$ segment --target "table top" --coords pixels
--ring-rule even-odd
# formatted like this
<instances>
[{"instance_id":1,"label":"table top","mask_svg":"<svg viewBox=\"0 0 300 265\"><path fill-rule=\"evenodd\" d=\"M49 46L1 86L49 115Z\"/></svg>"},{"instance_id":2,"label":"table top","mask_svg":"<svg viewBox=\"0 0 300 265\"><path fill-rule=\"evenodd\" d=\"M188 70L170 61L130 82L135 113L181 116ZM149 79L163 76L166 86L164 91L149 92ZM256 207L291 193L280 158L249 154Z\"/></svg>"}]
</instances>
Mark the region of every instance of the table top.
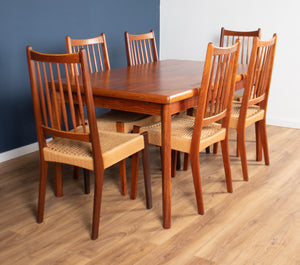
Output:
<instances>
[{"instance_id":1,"label":"table top","mask_svg":"<svg viewBox=\"0 0 300 265\"><path fill-rule=\"evenodd\" d=\"M201 84L204 65L204 62L187 60L164 60L156 62L134 66L114 69L110 70L91 74L91 85L93 89L94 96L99 96L116 98L163 104L167 104L180 101L197 95ZM247 72L247 65L240 65L237 73L241 76Z\"/></svg>"}]
</instances>

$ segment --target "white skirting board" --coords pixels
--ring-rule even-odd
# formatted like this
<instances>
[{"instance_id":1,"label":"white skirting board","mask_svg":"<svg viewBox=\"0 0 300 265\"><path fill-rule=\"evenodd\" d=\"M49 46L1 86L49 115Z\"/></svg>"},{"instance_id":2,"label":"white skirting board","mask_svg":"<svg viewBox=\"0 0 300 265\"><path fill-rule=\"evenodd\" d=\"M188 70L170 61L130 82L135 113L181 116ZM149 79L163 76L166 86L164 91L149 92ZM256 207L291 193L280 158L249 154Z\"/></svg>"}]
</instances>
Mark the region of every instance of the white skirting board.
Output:
<instances>
[{"instance_id":1,"label":"white skirting board","mask_svg":"<svg viewBox=\"0 0 300 265\"><path fill-rule=\"evenodd\" d=\"M38 151L38 142L36 142L19 148L13 149L9 151L1 153L0 154L0 163L3 162L28 154L33 152ZM46 140L48 141L52 140L52 138L50 138Z\"/></svg>"},{"instance_id":2,"label":"white skirting board","mask_svg":"<svg viewBox=\"0 0 300 265\"><path fill-rule=\"evenodd\" d=\"M5 152L1 153L0 156L0 163L8 160L22 156L33 152L38 150L38 142L31 144L18 148Z\"/></svg>"}]
</instances>

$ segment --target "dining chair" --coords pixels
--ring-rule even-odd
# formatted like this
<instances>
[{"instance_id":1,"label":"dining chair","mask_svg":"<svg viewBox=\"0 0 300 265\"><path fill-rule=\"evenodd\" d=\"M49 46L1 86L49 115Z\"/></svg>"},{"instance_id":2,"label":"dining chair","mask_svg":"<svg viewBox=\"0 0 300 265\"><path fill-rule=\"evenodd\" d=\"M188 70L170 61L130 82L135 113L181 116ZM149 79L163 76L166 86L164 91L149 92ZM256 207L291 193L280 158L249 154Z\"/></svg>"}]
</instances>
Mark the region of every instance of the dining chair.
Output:
<instances>
[{"instance_id":1,"label":"dining chair","mask_svg":"<svg viewBox=\"0 0 300 265\"><path fill-rule=\"evenodd\" d=\"M238 39L241 41L240 55L239 62L241 64L248 64L250 60L250 57L252 49L253 39L256 37L261 38L261 30L259 27L257 30L247 31L242 31L228 30L223 27L221 28L220 39L220 45L221 47L225 47L232 44ZM239 87L236 87L239 91L234 94L234 101L240 101L242 97L241 91L242 93L243 91L243 85L238 84ZM216 154L218 149L218 144L216 144L215 143L213 152ZM207 152L209 152L209 149L207 149Z\"/></svg>"},{"instance_id":2,"label":"dining chair","mask_svg":"<svg viewBox=\"0 0 300 265\"><path fill-rule=\"evenodd\" d=\"M231 109L238 63L239 45L239 40L235 45L225 48L216 47L211 43L208 44L206 57L201 86L199 92L199 97L196 115L192 116L182 113L172 116L171 121L171 149L189 154L192 171L198 211L200 214L204 214L199 162L199 152L208 146L217 142L221 142L224 167L226 179L227 191L232 193L232 185L230 163L228 147L228 138ZM157 146L161 146L161 128L162 124L160 122L139 128L139 132L148 132L149 136L149 143Z\"/></svg>"},{"instance_id":3,"label":"dining chair","mask_svg":"<svg viewBox=\"0 0 300 265\"><path fill-rule=\"evenodd\" d=\"M35 119L39 146L40 164L40 175L37 223L43 222L46 188L48 163L51 162L71 165L86 169L94 172L95 177L92 234L92 239L96 239L98 235L104 170L127 157L132 155L132 183L131 198L135 200L138 166L138 155L141 150L143 157L144 175L147 207L149 210L152 206L151 184L149 168L148 140L147 135L132 134L104 131L98 131L98 123L96 119L95 110L87 60L86 52L83 48L78 53L57 55L53 54L45 54L36 52L28 45L27 54L29 71ZM82 75L72 75L70 69L76 70L80 69ZM60 111L62 115L62 120L58 120ZM84 114L86 110L87 120ZM47 136L51 138L46 141Z\"/></svg>"},{"instance_id":4,"label":"dining chair","mask_svg":"<svg viewBox=\"0 0 300 265\"><path fill-rule=\"evenodd\" d=\"M264 41L256 37L253 41L253 46L251 54L243 96L240 102L234 101L232 107L232 112L230 120L230 128L236 129L237 133L237 149L241 159L243 175L244 180L248 181L248 172L245 141L245 129L252 124L255 124L256 140L256 161L262 161L262 148L264 152L265 164L270 165L267 139L266 124L266 114L270 87L273 67L277 40L277 36L275 33L272 39Z\"/></svg>"},{"instance_id":5,"label":"dining chair","mask_svg":"<svg viewBox=\"0 0 300 265\"><path fill-rule=\"evenodd\" d=\"M70 53L78 52L82 48L87 51L87 57L89 69L90 73L98 72L108 70L110 70L110 64L105 34L103 32L101 35L93 38L85 39L73 39L69 36L66 36L66 42L67 52ZM121 132L127 133L132 132L133 126L134 125L142 126L159 120L159 116L153 116L142 114L115 110L111 110L106 113L97 116L98 128L102 130ZM126 164L125 160L119 162L120 170L121 194L126 196L127 192ZM78 176L78 168L74 168L74 175L76 179ZM84 172L86 182L88 182L88 173L85 169ZM79 74L78 68L76 71L74 74Z\"/></svg>"},{"instance_id":6,"label":"dining chair","mask_svg":"<svg viewBox=\"0 0 300 265\"><path fill-rule=\"evenodd\" d=\"M125 44L126 48L127 62L128 66L133 66L148 63L154 62L159 60L156 43L154 30L150 30L150 32L142 34L133 35L128 33L127 31L124 33L125 37ZM173 150L172 153L172 177L174 177L176 173L176 169L180 169L180 156L177 151Z\"/></svg>"},{"instance_id":7,"label":"dining chair","mask_svg":"<svg viewBox=\"0 0 300 265\"><path fill-rule=\"evenodd\" d=\"M261 30L259 27L257 30L249 31L238 31L226 29L223 27L221 28L220 39L220 47L226 47L232 45L237 41L235 40L240 40L241 44L240 48L239 61L240 64L248 64L249 62L252 48L253 38L257 37L261 39ZM237 92L234 95L234 100L239 102L242 96L241 93ZM213 152L216 154L218 150L218 143L216 143L213 148ZM210 147L207 147L206 152L207 153L211 152L210 151ZM240 91L243 87L242 86L238 88ZM189 158L185 155L185 160ZM187 164L186 160L184 164Z\"/></svg>"},{"instance_id":8,"label":"dining chair","mask_svg":"<svg viewBox=\"0 0 300 265\"><path fill-rule=\"evenodd\" d=\"M142 64L158 61L158 54L156 44L155 35L153 30L150 31L150 32L142 34L135 35L129 34L126 30L125 35L125 42L126 48L127 62L128 66L132 66Z\"/></svg>"}]
</instances>

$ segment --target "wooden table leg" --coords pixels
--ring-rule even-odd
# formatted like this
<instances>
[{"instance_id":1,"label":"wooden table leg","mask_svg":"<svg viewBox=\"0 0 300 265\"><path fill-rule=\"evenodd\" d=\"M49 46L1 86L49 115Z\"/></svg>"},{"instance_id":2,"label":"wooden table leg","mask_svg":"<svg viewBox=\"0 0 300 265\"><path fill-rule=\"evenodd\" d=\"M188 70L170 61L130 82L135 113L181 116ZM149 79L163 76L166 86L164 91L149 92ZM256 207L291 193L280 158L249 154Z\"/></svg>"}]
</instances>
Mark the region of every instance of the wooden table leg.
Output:
<instances>
[{"instance_id":1,"label":"wooden table leg","mask_svg":"<svg viewBox=\"0 0 300 265\"><path fill-rule=\"evenodd\" d=\"M167 229L171 227L171 118L170 109L169 105L163 105L161 110L162 126L162 133L161 131L162 139L162 182L163 204L163 227Z\"/></svg>"}]
</instances>

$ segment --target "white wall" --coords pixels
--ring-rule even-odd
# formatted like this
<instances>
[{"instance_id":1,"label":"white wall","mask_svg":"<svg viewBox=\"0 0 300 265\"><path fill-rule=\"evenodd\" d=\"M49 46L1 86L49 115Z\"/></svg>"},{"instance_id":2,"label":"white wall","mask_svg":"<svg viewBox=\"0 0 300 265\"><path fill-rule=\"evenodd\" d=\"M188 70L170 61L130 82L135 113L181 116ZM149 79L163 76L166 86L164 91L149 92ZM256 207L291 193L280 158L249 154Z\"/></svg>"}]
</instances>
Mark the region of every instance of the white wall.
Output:
<instances>
[{"instance_id":1,"label":"white wall","mask_svg":"<svg viewBox=\"0 0 300 265\"><path fill-rule=\"evenodd\" d=\"M262 39L270 39L275 32L278 36L277 47L269 100L267 116L267 123L269 124L289 127L300 128L300 85L298 81L300 74L300 32L299 28L300 24L299 7L298 1L294 0L254 0L250 1L236 0L212 0L208 1L192 0L161 0L160 5L160 59L167 59L174 58L181 59L204 60L208 42L212 42L217 46L219 42L220 28L223 27L235 30L256 30L259 26L262 30Z\"/></svg>"}]
</instances>

